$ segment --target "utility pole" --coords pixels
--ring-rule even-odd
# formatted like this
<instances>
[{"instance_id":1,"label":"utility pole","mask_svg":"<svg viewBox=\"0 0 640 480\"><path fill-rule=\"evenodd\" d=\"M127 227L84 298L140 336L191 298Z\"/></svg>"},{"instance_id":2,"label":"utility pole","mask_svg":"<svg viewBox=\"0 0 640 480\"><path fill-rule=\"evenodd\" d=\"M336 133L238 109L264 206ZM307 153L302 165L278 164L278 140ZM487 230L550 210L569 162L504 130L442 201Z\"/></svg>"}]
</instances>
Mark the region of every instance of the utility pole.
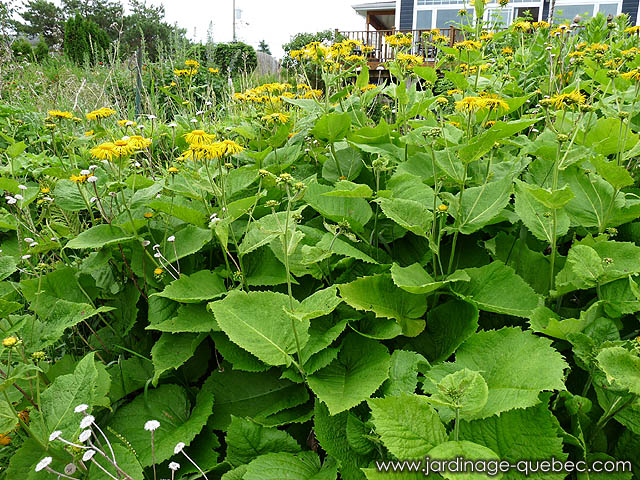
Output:
<instances>
[{"instance_id":1,"label":"utility pole","mask_svg":"<svg viewBox=\"0 0 640 480\"><path fill-rule=\"evenodd\" d=\"M232 36L234 44L236 41L236 0L234 0L232 1L233 11L233 32Z\"/></svg>"}]
</instances>

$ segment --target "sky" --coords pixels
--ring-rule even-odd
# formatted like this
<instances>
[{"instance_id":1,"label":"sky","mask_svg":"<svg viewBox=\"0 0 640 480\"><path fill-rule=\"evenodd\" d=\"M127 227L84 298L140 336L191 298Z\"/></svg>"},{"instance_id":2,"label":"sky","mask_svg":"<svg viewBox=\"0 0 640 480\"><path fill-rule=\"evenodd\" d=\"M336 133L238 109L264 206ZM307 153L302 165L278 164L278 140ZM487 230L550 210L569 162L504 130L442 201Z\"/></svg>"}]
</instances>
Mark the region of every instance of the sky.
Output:
<instances>
[{"instance_id":1,"label":"sky","mask_svg":"<svg viewBox=\"0 0 640 480\"><path fill-rule=\"evenodd\" d=\"M263 38L269 46L273 55L279 58L283 56L282 44L287 43L292 35L301 32L315 32L328 29L353 30L362 30L366 27L364 18L356 14L350 5L364 2L364 0L236 0L236 10L240 10L240 18L236 25L237 39L256 47ZM164 4L167 20L187 29L187 36L193 40L206 40L209 23L213 21L213 37L215 42L227 42L232 40L233 0L147 0L154 5Z\"/></svg>"}]
</instances>

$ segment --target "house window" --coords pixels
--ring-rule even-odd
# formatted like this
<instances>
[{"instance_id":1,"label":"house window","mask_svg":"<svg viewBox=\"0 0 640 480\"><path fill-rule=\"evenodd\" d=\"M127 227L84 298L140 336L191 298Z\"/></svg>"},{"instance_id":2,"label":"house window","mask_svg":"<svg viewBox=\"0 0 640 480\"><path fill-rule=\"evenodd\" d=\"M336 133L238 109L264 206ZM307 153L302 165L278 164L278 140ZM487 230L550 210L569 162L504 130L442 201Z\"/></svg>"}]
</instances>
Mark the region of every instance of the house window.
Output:
<instances>
[{"instance_id":1,"label":"house window","mask_svg":"<svg viewBox=\"0 0 640 480\"><path fill-rule=\"evenodd\" d=\"M513 9L501 8L492 8L488 10L487 20L493 29L499 29L507 26L511 23L512 17Z\"/></svg>"},{"instance_id":2,"label":"house window","mask_svg":"<svg viewBox=\"0 0 640 480\"><path fill-rule=\"evenodd\" d=\"M437 9L436 12L436 28L450 28L456 26L453 24L470 24L473 19L473 10L467 8L467 15L463 16L459 16L460 9Z\"/></svg>"},{"instance_id":3,"label":"house window","mask_svg":"<svg viewBox=\"0 0 640 480\"><path fill-rule=\"evenodd\" d=\"M572 20L578 15L584 18L589 18L593 16L595 4L581 4L579 5L556 5L556 11L555 18L558 20L564 19L565 20Z\"/></svg>"},{"instance_id":4,"label":"house window","mask_svg":"<svg viewBox=\"0 0 640 480\"><path fill-rule=\"evenodd\" d=\"M432 10L417 10L416 17L416 30L422 30L431 29L432 23Z\"/></svg>"},{"instance_id":5,"label":"house window","mask_svg":"<svg viewBox=\"0 0 640 480\"><path fill-rule=\"evenodd\" d=\"M616 16L618 13L618 4L616 3L609 3L607 4L600 4L599 7L598 12L604 14L605 16L609 15Z\"/></svg>"}]
</instances>

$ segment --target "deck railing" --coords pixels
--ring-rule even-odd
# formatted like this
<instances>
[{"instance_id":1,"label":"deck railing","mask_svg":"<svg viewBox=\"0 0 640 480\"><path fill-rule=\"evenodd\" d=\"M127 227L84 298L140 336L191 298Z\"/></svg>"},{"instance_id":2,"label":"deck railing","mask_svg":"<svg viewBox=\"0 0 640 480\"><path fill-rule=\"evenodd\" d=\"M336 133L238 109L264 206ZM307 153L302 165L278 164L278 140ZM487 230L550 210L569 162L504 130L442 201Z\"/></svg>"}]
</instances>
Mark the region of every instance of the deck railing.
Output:
<instances>
[{"instance_id":1,"label":"deck railing","mask_svg":"<svg viewBox=\"0 0 640 480\"><path fill-rule=\"evenodd\" d=\"M432 60L435 56L437 49L429 40L431 36L431 30L380 30L358 31L335 31L342 38L361 41L366 46L373 47L373 51L367 54L367 59L370 64L377 64L393 60L395 52L393 48L386 41L387 36L397 33L411 33L413 38L413 45L409 51L414 54L423 56L426 61ZM462 31L455 28L440 29L440 34L447 37L449 46L462 39ZM423 37L423 32L427 37Z\"/></svg>"}]
</instances>

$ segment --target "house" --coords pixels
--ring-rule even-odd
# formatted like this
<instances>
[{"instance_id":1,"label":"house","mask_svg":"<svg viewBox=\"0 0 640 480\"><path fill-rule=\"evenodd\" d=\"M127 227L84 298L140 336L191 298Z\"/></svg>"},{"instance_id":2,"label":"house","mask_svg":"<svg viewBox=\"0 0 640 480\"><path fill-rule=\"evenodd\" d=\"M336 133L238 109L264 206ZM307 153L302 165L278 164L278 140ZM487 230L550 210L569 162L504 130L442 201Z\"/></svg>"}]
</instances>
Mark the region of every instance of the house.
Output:
<instances>
[{"instance_id":1,"label":"house","mask_svg":"<svg viewBox=\"0 0 640 480\"><path fill-rule=\"evenodd\" d=\"M455 0L395 0L366 3L353 5L354 11L366 18L367 31L395 30L406 31L450 28L454 22L473 21L474 10L469 1ZM627 13L633 23L640 24L639 0L556 0L556 4L554 18L559 21L572 20L577 14L585 18L601 13L614 16L623 13ZM495 0L490 0L485 7L485 20L501 26L511 24L517 17L530 16L534 21L547 20L549 14L550 0L510 0L504 8ZM469 14L460 17L459 12L466 8Z\"/></svg>"}]
</instances>

